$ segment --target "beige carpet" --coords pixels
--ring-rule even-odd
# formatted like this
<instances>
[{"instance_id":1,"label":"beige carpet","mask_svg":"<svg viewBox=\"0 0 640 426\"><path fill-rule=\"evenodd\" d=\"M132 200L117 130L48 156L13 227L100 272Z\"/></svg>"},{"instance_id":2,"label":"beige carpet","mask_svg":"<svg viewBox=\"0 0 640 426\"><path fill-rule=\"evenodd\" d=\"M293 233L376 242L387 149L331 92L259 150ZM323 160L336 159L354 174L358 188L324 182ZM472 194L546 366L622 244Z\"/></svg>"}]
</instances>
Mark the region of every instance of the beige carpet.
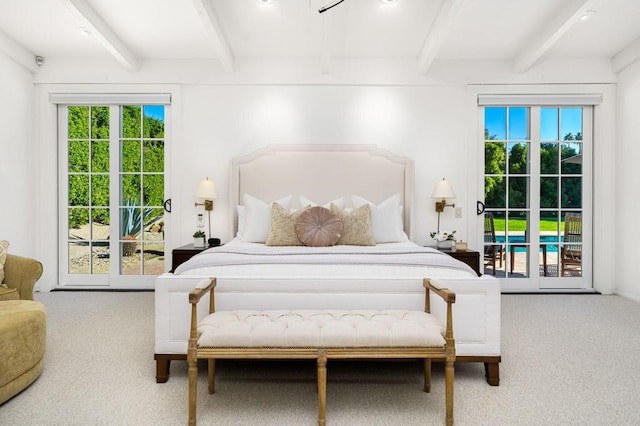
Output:
<instances>
[{"instance_id":1,"label":"beige carpet","mask_svg":"<svg viewBox=\"0 0 640 426\"><path fill-rule=\"evenodd\" d=\"M640 425L640 304L615 296L581 295L504 295L503 300L501 386L492 388L484 382L482 365L462 365L456 368L455 413L456 425ZM156 384L153 356L154 332L154 295L150 292L54 292L35 295L48 309L48 345L44 373L34 384L0 407L0 425L182 425L187 423L187 396L186 363L173 362L169 383ZM198 419L200 425L315 425L316 419L315 364L311 362L272 362L218 361L217 394L207 395L205 368L200 368ZM443 371L436 364L431 395L421 391L421 370L419 362L329 362L327 420L329 425L441 425L444 420Z\"/></svg>"}]
</instances>

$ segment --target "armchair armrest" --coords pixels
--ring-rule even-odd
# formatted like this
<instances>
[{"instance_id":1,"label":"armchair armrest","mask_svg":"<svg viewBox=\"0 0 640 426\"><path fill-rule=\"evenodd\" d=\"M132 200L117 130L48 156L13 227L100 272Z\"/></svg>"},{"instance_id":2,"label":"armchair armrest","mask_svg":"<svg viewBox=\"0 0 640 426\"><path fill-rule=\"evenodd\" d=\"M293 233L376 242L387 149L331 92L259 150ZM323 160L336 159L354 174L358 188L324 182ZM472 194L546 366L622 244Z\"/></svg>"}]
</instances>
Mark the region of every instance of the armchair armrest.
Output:
<instances>
[{"instance_id":1,"label":"armchair armrest","mask_svg":"<svg viewBox=\"0 0 640 426\"><path fill-rule=\"evenodd\" d=\"M33 300L33 289L36 283L43 273L43 267L41 263L35 259L9 254L8 253L4 267L5 275L3 283L10 288L16 288L21 299L26 300Z\"/></svg>"}]
</instances>

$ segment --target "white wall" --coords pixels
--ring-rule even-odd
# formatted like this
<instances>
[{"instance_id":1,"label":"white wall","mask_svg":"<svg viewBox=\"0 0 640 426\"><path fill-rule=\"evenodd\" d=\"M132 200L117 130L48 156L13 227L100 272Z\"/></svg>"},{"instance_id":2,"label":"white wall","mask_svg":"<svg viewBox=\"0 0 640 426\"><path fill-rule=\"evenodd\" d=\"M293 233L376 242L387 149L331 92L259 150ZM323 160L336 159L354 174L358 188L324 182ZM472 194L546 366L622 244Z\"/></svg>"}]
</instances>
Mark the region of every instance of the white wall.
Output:
<instances>
[{"instance_id":1,"label":"white wall","mask_svg":"<svg viewBox=\"0 0 640 426\"><path fill-rule=\"evenodd\" d=\"M620 72L617 95L618 103L617 112L617 149L618 159L615 172L617 182L615 210L615 233L618 243L616 248L615 279L617 286L617 293L640 302L640 282L633 254L640 239L640 229L637 225L638 212L640 212L640 174L639 170L640 154L640 61Z\"/></svg>"},{"instance_id":2,"label":"white wall","mask_svg":"<svg viewBox=\"0 0 640 426\"><path fill-rule=\"evenodd\" d=\"M35 173L37 166L33 136L36 122L34 118L34 96L33 75L0 53L0 225L0 239L10 240L9 253L34 257L35 231Z\"/></svg>"},{"instance_id":3,"label":"white wall","mask_svg":"<svg viewBox=\"0 0 640 426\"><path fill-rule=\"evenodd\" d=\"M475 201L482 192L482 180L477 178L480 150L477 145L477 123L472 122L478 107L467 91L470 84L520 84L525 93L558 93L575 90L569 83L612 83L616 77L603 61L572 63L547 61L526 74L513 74L508 63L487 61L471 62L436 62L428 77L417 74L414 63L370 63L359 67L352 63L338 63L329 75L322 75L314 64L262 64L237 62L234 74L222 74L210 63L143 62L139 73L129 73L112 64L68 63L49 61L36 76L39 122L39 150L43 163L55 153L54 112L48 98L49 92L154 92L163 83L178 87L179 99L171 108L171 192L175 232L170 247L190 243L195 224L194 193L198 182L205 177L213 179L219 188L212 219L213 233L224 241L231 239L228 194L230 159L270 144L287 143L361 143L374 144L415 160L415 200L414 239L421 244L432 243L427 234L436 228L436 215L430 195L434 184L443 176L451 181L457 194L456 205L463 207L463 218L455 219L453 209L447 209L441 219L441 230L456 230L458 235L477 248L479 227L475 212ZM41 193L49 201L41 206L39 224L42 230L54 225L51 218L57 215L55 198L55 169L48 163L40 171ZM57 260L56 234L52 231L41 240L42 256L51 265L42 290L56 285L57 275L53 273Z\"/></svg>"}]
</instances>

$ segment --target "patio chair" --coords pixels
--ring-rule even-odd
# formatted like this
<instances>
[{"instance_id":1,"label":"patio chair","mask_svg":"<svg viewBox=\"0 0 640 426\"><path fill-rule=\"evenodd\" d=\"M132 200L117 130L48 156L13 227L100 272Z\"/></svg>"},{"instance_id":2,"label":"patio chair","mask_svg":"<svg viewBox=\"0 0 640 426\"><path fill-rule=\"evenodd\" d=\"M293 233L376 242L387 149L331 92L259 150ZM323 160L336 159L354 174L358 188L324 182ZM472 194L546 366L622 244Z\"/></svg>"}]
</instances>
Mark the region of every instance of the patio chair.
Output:
<instances>
[{"instance_id":1,"label":"patio chair","mask_svg":"<svg viewBox=\"0 0 640 426\"><path fill-rule=\"evenodd\" d=\"M567 213L565 216L564 240L561 249L560 259L561 265L561 276L569 276L580 275L582 266L582 223L581 214L577 213Z\"/></svg>"},{"instance_id":2,"label":"patio chair","mask_svg":"<svg viewBox=\"0 0 640 426\"><path fill-rule=\"evenodd\" d=\"M502 269L503 257L505 254L505 248L503 244L491 244L496 242L494 219L492 214L486 213L484 219L484 259L486 266L490 266L493 270L493 275L496 275L496 260L499 260L499 265Z\"/></svg>"}]
</instances>

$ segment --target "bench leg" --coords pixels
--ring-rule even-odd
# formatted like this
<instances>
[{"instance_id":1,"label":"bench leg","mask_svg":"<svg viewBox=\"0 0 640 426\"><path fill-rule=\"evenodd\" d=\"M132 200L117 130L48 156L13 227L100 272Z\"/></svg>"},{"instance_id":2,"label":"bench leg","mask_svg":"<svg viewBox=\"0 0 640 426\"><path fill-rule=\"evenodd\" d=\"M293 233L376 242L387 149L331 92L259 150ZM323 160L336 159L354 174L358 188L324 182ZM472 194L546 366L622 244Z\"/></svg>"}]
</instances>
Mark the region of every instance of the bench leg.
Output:
<instances>
[{"instance_id":1,"label":"bench leg","mask_svg":"<svg viewBox=\"0 0 640 426\"><path fill-rule=\"evenodd\" d=\"M424 361L424 391L428 393L430 392L431 386L431 359L429 358L425 358Z\"/></svg>"},{"instance_id":2,"label":"bench leg","mask_svg":"<svg viewBox=\"0 0 640 426\"><path fill-rule=\"evenodd\" d=\"M445 382L446 404L446 426L453 426L453 416L454 394L454 360L445 360Z\"/></svg>"},{"instance_id":3,"label":"bench leg","mask_svg":"<svg viewBox=\"0 0 640 426\"><path fill-rule=\"evenodd\" d=\"M197 359L193 356L189 356L188 363L188 376L189 398L189 425L196 425L196 409L197 387Z\"/></svg>"},{"instance_id":4,"label":"bench leg","mask_svg":"<svg viewBox=\"0 0 640 426\"><path fill-rule=\"evenodd\" d=\"M209 394L213 394L215 390L215 359L208 359L208 390Z\"/></svg>"},{"instance_id":5,"label":"bench leg","mask_svg":"<svg viewBox=\"0 0 640 426\"><path fill-rule=\"evenodd\" d=\"M484 362L485 371L485 375L487 383L492 386L499 386L499 380L500 382L499 373L499 362Z\"/></svg>"},{"instance_id":6,"label":"bench leg","mask_svg":"<svg viewBox=\"0 0 640 426\"><path fill-rule=\"evenodd\" d=\"M318 426L325 426L326 422L326 392L327 372L326 368L327 360L327 355L326 351L319 351L317 361L318 400Z\"/></svg>"}]
</instances>

